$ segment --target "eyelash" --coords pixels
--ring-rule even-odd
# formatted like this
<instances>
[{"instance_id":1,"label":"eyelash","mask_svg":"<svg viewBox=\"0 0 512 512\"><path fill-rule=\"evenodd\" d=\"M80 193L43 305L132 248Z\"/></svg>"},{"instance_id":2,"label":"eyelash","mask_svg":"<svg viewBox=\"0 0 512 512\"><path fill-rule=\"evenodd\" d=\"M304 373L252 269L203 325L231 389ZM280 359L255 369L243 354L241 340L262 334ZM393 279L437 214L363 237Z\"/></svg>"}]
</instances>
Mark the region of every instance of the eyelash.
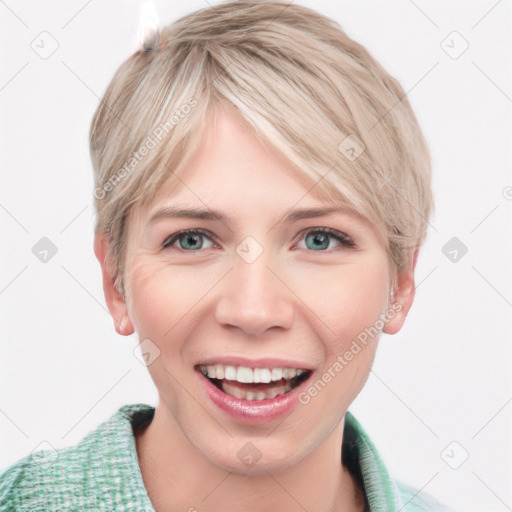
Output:
<instances>
[{"instance_id":1,"label":"eyelash","mask_svg":"<svg viewBox=\"0 0 512 512\"><path fill-rule=\"evenodd\" d=\"M339 242L343 247L354 249L358 247L355 241L347 235L341 232L331 228L308 228L301 232L301 240L307 235L311 233L315 233L327 234ZM201 235L206 237L217 243L217 238L212 234L207 231L200 229L188 229L176 233L167 237L162 244L162 249L167 249L172 248L172 246L181 236L189 234L196 235ZM186 252L201 252L201 250L187 250L178 248L179 251ZM311 252L330 252L334 249L329 250L308 250Z\"/></svg>"}]
</instances>

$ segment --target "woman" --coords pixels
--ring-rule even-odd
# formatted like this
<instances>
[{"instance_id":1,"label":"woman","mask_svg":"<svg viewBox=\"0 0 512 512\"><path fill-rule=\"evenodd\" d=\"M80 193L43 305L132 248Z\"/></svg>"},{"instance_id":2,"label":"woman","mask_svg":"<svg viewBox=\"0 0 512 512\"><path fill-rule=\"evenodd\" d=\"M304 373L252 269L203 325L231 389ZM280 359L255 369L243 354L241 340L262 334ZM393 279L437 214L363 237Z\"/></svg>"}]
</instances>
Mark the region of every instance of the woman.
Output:
<instances>
[{"instance_id":1,"label":"woman","mask_svg":"<svg viewBox=\"0 0 512 512\"><path fill-rule=\"evenodd\" d=\"M138 334L143 357L160 396L158 406L126 405L74 447L24 458L4 472L1 483L2 510L299 511L395 511L446 510L434 499L393 480L367 434L347 409L367 382L381 331L392 335L401 329L414 298L414 269L432 208L429 155L424 139L402 88L359 44L349 39L336 23L305 7L277 2L242 1L222 4L187 15L145 41L145 46L119 67L95 114L89 135L95 178L94 200L98 217L94 248L102 269L105 298L118 334Z\"/></svg>"}]
</instances>

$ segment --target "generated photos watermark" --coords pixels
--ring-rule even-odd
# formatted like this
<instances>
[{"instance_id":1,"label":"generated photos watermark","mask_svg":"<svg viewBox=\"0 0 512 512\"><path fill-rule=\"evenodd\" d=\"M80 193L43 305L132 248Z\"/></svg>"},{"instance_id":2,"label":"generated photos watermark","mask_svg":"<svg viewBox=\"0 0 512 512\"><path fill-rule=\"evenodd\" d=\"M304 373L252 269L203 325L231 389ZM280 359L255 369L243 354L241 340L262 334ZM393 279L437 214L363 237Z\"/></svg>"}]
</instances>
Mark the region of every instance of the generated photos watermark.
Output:
<instances>
[{"instance_id":1,"label":"generated photos watermark","mask_svg":"<svg viewBox=\"0 0 512 512\"><path fill-rule=\"evenodd\" d=\"M159 124L143 142L137 150L133 152L131 156L120 169L119 169L106 181L102 185L95 188L93 194L96 199L101 200L132 172L137 166L164 138L167 134L179 124L182 119L186 118L197 104L197 100L193 97L188 99L186 103L177 108L166 122Z\"/></svg>"},{"instance_id":2,"label":"generated photos watermark","mask_svg":"<svg viewBox=\"0 0 512 512\"><path fill-rule=\"evenodd\" d=\"M381 333L383 328L387 322L395 317L403 308L401 302L393 302L391 306L385 313L381 313L372 326L366 328L358 334L349 347L343 354L339 354L333 364L313 383L304 391L300 393L298 399L301 404L306 405L310 403L311 399L315 397L337 376L372 339Z\"/></svg>"}]
</instances>

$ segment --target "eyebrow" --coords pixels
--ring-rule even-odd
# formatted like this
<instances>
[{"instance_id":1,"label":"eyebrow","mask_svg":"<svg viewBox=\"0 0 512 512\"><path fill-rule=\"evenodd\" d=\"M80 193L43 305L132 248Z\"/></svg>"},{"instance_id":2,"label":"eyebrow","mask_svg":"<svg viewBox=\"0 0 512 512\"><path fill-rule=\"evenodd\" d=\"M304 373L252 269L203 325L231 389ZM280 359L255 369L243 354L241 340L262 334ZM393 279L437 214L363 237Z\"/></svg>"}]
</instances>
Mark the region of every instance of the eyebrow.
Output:
<instances>
[{"instance_id":1,"label":"eyebrow","mask_svg":"<svg viewBox=\"0 0 512 512\"><path fill-rule=\"evenodd\" d=\"M189 208L178 206L168 206L157 211L148 220L149 225L163 218L191 218L221 222L224 223L229 222L230 218L224 213L209 209L193 208ZM294 222L298 220L320 217L336 213L353 214L347 207L315 207L309 208L295 209L284 213L274 219L273 225L278 224L285 224Z\"/></svg>"}]
</instances>

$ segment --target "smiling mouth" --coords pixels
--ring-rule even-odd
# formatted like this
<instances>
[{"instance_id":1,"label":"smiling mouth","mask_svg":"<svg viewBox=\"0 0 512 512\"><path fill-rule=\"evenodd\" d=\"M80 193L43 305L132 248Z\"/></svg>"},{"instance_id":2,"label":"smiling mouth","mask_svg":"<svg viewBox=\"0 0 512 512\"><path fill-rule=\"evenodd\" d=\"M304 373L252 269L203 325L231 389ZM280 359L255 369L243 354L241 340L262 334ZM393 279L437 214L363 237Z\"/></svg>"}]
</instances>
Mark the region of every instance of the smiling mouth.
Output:
<instances>
[{"instance_id":1,"label":"smiling mouth","mask_svg":"<svg viewBox=\"0 0 512 512\"><path fill-rule=\"evenodd\" d=\"M198 365L198 370L219 389L225 393L234 397L247 400L268 400L287 393L294 389L309 378L312 372L308 370L295 368L252 368L240 366L239 367L228 365L217 364L213 365Z\"/></svg>"}]
</instances>

